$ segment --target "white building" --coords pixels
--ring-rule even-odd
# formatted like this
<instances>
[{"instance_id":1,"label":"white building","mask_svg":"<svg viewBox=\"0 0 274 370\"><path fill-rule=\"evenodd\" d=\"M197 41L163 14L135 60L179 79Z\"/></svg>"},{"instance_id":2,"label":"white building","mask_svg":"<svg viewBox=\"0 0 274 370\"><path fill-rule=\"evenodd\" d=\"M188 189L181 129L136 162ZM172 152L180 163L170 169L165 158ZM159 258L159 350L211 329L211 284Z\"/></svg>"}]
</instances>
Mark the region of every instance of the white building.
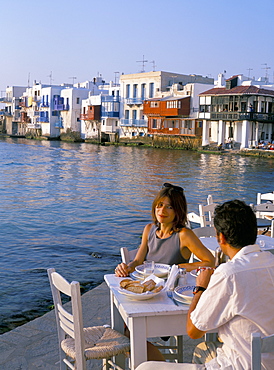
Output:
<instances>
[{"instance_id":1,"label":"white building","mask_svg":"<svg viewBox=\"0 0 274 370\"><path fill-rule=\"evenodd\" d=\"M2 120L2 126L5 127L6 133L9 135L24 135L24 130L21 124L21 108L20 104L21 100L20 98L27 88L22 86L12 86L6 88L6 96L0 99L0 103L5 103L4 114Z\"/></svg>"},{"instance_id":2,"label":"white building","mask_svg":"<svg viewBox=\"0 0 274 370\"><path fill-rule=\"evenodd\" d=\"M139 135L146 135L148 131L148 122L143 113L143 101L157 97L164 96L166 93L170 95L173 89L180 90L185 85L189 83L213 84L213 79L196 75L186 75L175 73L159 71L154 72L146 72L134 74L122 75L120 77L121 93L121 109L120 132L120 136L130 138Z\"/></svg>"},{"instance_id":3,"label":"white building","mask_svg":"<svg viewBox=\"0 0 274 370\"><path fill-rule=\"evenodd\" d=\"M215 88L211 89L200 94L200 109L199 118L203 120L203 129L202 146L213 144L224 144L228 142L233 142L234 146L241 148L255 147L259 141L273 142L274 138L274 86L267 83L263 78L258 81L248 79L241 75L237 75L225 80L225 87L218 83ZM220 74L219 78L220 82L222 78Z\"/></svg>"}]
</instances>

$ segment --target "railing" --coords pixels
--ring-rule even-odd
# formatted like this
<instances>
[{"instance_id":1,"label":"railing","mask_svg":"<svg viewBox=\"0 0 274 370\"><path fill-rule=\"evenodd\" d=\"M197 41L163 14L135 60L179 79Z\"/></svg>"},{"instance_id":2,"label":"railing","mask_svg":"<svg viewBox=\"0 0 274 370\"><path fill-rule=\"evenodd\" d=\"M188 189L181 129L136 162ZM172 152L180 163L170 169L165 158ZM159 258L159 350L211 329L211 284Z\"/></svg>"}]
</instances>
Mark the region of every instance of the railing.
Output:
<instances>
[{"instance_id":1,"label":"railing","mask_svg":"<svg viewBox=\"0 0 274 370\"><path fill-rule=\"evenodd\" d=\"M249 112L212 112L210 115L212 120L245 120L254 121L269 122L273 122L274 120L274 115L273 113L269 113Z\"/></svg>"},{"instance_id":2,"label":"railing","mask_svg":"<svg viewBox=\"0 0 274 370\"><path fill-rule=\"evenodd\" d=\"M118 118L119 118L119 112L110 111L112 112L110 112L102 110L101 115L102 119L103 117Z\"/></svg>"},{"instance_id":3,"label":"railing","mask_svg":"<svg viewBox=\"0 0 274 370\"><path fill-rule=\"evenodd\" d=\"M2 97L1 99L0 97L0 102L3 103L8 103L12 102L12 98L8 97Z\"/></svg>"},{"instance_id":4,"label":"railing","mask_svg":"<svg viewBox=\"0 0 274 370\"><path fill-rule=\"evenodd\" d=\"M41 125L36 123L30 123L26 126L30 129L34 129L32 128L36 129L40 129L41 127Z\"/></svg>"},{"instance_id":5,"label":"railing","mask_svg":"<svg viewBox=\"0 0 274 370\"><path fill-rule=\"evenodd\" d=\"M128 105L139 105L143 104L143 100L140 98L127 98L126 100L125 98L125 103Z\"/></svg>"},{"instance_id":6,"label":"railing","mask_svg":"<svg viewBox=\"0 0 274 370\"><path fill-rule=\"evenodd\" d=\"M43 122L48 123L49 122L49 118L47 117L40 117L36 120L39 122Z\"/></svg>"},{"instance_id":7,"label":"railing","mask_svg":"<svg viewBox=\"0 0 274 370\"><path fill-rule=\"evenodd\" d=\"M147 121L143 119L138 120L136 119L121 119L121 121L120 125L122 126L126 126L143 127L147 127Z\"/></svg>"},{"instance_id":8,"label":"railing","mask_svg":"<svg viewBox=\"0 0 274 370\"><path fill-rule=\"evenodd\" d=\"M101 101L104 102L118 102L120 101L120 97L119 96L117 97L118 96L108 95L102 95L101 97Z\"/></svg>"}]
</instances>

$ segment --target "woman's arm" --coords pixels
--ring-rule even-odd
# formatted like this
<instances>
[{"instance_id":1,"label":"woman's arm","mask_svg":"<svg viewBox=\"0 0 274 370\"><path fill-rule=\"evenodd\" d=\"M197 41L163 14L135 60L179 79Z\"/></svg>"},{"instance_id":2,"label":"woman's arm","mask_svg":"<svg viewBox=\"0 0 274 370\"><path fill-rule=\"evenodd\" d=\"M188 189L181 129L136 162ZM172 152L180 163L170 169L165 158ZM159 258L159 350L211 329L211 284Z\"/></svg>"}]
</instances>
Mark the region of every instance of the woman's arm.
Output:
<instances>
[{"instance_id":1,"label":"woman's arm","mask_svg":"<svg viewBox=\"0 0 274 370\"><path fill-rule=\"evenodd\" d=\"M115 269L115 273L117 276L124 277L129 275L129 273L133 272L135 269L135 267L142 264L146 256L148 249L148 237L152 224L147 224L149 225L146 225L143 231L141 244L140 245L138 249L137 253L133 261L131 261L128 265L124 263L119 264Z\"/></svg>"},{"instance_id":2,"label":"woman's arm","mask_svg":"<svg viewBox=\"0 0 274 370\"><path fill-rule=\"evenodd\" d=\"M185 228L180 231L179 235L180 241L180 247L181 253L184 258L189 257L189 252L193 253L200 261L192 263L179 264L179 267L184 268L188 271L191 271L199 267L207 266L214 267L215 261L213 254L202 244L199 238L195 235L193 231L187 228Z\"/></svg>"}]
</instances>

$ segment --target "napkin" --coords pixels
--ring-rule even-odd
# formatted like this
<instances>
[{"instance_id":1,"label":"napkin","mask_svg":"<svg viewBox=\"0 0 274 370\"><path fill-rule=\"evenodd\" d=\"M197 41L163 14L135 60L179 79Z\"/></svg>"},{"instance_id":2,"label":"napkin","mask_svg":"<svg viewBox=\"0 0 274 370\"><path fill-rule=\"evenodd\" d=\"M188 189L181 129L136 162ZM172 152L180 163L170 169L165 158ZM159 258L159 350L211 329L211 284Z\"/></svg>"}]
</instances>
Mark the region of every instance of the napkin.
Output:
<instances>
[{"instance_id":1,"label":"napkin","mask_svg":"<svg viewBox=\"0 0 274 370\"><path fill-rule=\"evenodd\" d=\"M177 265L174 264L171 268L168 279L167 280L164 289L166 290L170 290L174 289L174 286L177 275L179 273L179 269L178 269Z\"/></svg>"}]
</instances>

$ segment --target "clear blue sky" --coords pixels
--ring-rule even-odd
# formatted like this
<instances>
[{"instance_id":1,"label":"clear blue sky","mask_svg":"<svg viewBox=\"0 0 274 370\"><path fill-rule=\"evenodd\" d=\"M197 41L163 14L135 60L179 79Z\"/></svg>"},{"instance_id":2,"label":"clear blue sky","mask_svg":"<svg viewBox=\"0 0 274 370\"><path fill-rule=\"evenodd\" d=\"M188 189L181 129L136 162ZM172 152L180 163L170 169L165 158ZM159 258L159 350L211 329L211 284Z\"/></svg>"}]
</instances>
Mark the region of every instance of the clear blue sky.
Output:
<instances>
[{"instance_id":1,"label":"clear blue sky","mask_svg":"<svg viewBox=\"0 0 274 370\"><path fill-rule=\"evenodd\" d=\"M27 85L29 78L32 85L34 79L43 83L50 83L49 75L52 71L52 84L70 83L74 80L69 77L76 77L75 82L89 80L101 74L106 81L115 80L115 71L124 74L141 72L143 55L146 61L145 72L154 70L152 61L155 61L156 69L175 73L196 74L217 78L218 73L225 71L227 78L235 74L242 74L257 78L266 74L266 62L268 75L273 82L274 68L274 50L273 46L274 26L273 18L274 10L274 0L248 1L244 0L79 0L11 0L1 1L0 12L1 51L0 64L0 90L4 91L8 85Z\"/></svg>"}]
</instances>

